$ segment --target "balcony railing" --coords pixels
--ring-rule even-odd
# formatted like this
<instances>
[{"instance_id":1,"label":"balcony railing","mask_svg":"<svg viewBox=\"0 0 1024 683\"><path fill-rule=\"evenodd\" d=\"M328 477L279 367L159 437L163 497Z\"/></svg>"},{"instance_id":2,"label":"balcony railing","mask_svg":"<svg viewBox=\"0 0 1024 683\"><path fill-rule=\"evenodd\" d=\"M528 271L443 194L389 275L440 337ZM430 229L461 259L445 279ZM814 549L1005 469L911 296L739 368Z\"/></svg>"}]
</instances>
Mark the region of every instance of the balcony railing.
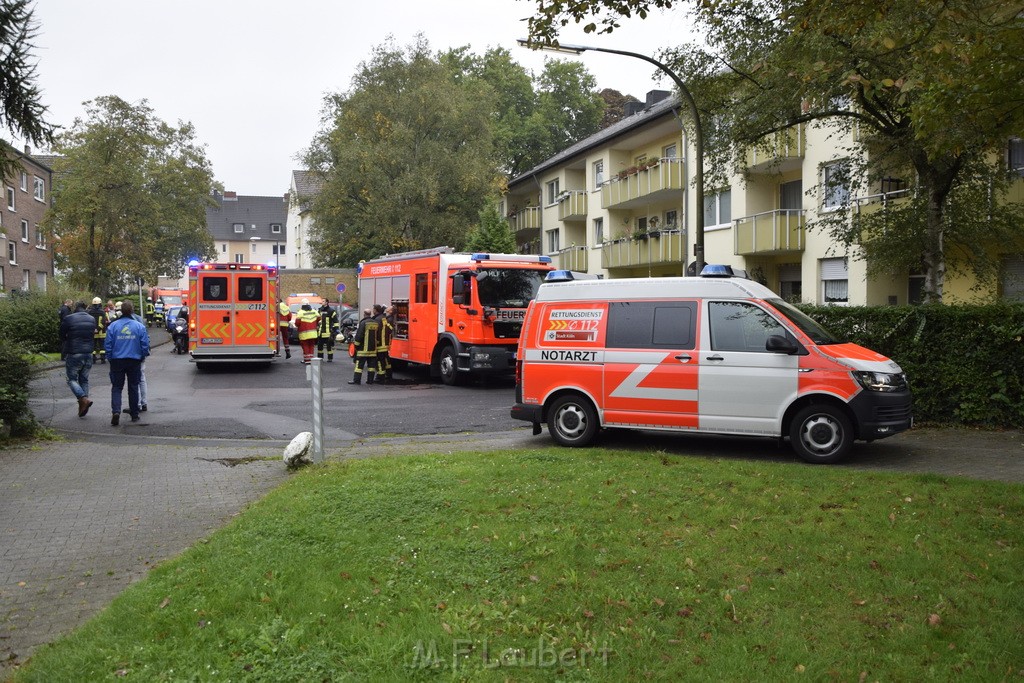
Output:
<instances>
[{"instance_id":1,"label":"balcony railing","mask_svg":"<svg viewBox=\"0 0 1024 683\"><path fill-rule=\"evenodd\" d=\"M677 230L664 230L648 233L645 239L624 238L602 243L602 267L607 269L642 266L650 266L671 263L681 263L683 258L684 234Z\"/></svg>"},{"instance_id":2,"label":"balcony railing","mask_svg":"<svg viewBox=\"0 0 1024 683\"><path fill-rule=\"evenodd\" d=\"M747 150L746 165L748 170L757 171L775 167L788 160L803 159L806 148L806 132L804 124L800 124L775 133L772 137L772 141L766 146L760 146L756 145Z\"/></svg>"},{"instance_id":3,"label":"balcony railing","mask_svg":"<svg viewBox=\"0 0 1024 683\"><path fill-rule=\"evenodd\" d=\"M526 207L515 212L509 215L508 219L513 232L518 232L523 230L538 229L542 227L541 211L541 207Z\"/></svg>"},{"instance_id":4,"label":"balcony railing","mask_svg":"<svg viewBox=\"0 0 1024 683\"><path fill-rule=\"evenodd\" d=\"M761 213L736 219L734 231L734 251L735 255L774 254L801 252L805 247L805 220L804 210L784 209Z\"/></svg>"},{"instance_id":5,"label":"balcony railing","mask_svg":"<svg viewBox=\"0 0 1024 683\"><path fill-rule=\"evenodd\" d=\"M908 188L893 191L855 197L851 198L851 203L856 214L864 214L873 213L879 210L883 210L892 205L897 205L909 199L912 191Z\"/></svg>"},{"instance_id":6,"label":"balcony railing","mask_svg":"<svg viewBox=\"0 0 1024 683\"><path fill-rule=\"evenodd\" d=\"M684 165L681 159L672 157L661 159L657 165L606 181L601 187L601 196L602 208L628 208L630 204L639 205L646 202L674 197L678 199L684 187Z\"/></svg>"},{"instance_id":7,"label":"balcony railing","mask_svg":"<svg viewBox=\"0 0 1024 683\"><path fill-rule=\"evenodd\" d=\"M587 192L575 190L562 193L558 199L558 217L560 221L571 220L580 220L585 218L587 213Z\"/></svg>"},{"instance_id":8,"label":"balcony railing","mask_svg":"<svg viewBox=\"0 0 1024 683\"><path fill-rule=\"evenodd\" d=\"M559 251L552 255L552 263L556 269L570 270L574 271L585 272L588 270L588 248L585 246L573 246Z\"/></svg>"}]
</instances>

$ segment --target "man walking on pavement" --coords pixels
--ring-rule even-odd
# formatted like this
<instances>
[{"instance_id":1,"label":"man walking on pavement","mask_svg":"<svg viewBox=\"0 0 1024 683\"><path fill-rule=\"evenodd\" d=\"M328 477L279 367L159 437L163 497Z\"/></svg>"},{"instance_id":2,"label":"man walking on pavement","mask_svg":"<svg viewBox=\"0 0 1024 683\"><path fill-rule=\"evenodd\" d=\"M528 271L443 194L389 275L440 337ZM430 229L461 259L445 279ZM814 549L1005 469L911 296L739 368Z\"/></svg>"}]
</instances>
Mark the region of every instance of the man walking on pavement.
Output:
<instances>
[{"instance_id":1,"label":"man walking on pavement","mask_svg":"<svg viewBox=\"0 0 1024 683\"><path fill-rule=\"evenodd\" d=\"M142 364L150 351L150 341L146 326L135 318L133 306L130 301L124 301L121 306L121 316L108 327L105 343L106 354L110 365L112 426L118 426L122 404L122 392L127 378L129 412L132 422L139 422L140 406L139 387L142 371Z\"/></svg>"},{"instance_id":2,"label":"man walking on pavement","mask_svg":"<svg viewBox=\"0 0 1024 683\"><path fill-rule=\"evenodd\" d=\"M89 398L89 374L94 361L92 356L94 333L97 324L96 319L87 311L85 301L80 301L75 304L74 312L67 315L60 322L59 337L62 353L64 354L67 383L78 401L78 414L80 418L85 416L93 403Z\"/></svg>"}]
</instances>

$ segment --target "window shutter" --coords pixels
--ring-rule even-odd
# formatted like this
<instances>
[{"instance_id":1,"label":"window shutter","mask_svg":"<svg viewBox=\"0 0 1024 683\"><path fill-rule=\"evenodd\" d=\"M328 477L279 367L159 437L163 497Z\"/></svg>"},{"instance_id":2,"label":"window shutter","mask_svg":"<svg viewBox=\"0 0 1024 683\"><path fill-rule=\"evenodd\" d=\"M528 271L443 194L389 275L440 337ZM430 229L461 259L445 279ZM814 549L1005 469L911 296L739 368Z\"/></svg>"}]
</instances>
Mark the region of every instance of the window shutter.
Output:
<instances>
[{"instance_id":1,"label":"window shutter","mask_svg":"<svg viewBox=\"0 0 1024 683\"><path fill-rule=\"evenodd\" d=\"M798 262L793 264L783 264L779 266L779 278L780 282L786 282L801 281L801 266Z\"/></svg>"},{"instance_id":2,"label":"window shutter","mask_svg":"<svg viewBox=\"0 0 1024 683\"><path fill-rule=\"evenodd\" d=\"M848 278L847 260L844 258L821 259L821 280L843 280Z\"/></svg>"}]
</instances>

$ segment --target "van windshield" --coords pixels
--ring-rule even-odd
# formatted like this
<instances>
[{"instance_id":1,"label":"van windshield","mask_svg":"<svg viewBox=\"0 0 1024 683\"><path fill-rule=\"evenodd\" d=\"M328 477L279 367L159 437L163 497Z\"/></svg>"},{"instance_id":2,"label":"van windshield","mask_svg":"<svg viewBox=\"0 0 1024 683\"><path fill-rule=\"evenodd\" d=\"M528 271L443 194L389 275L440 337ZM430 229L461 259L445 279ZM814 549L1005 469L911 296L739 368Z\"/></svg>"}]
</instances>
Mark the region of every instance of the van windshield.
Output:
<instances>
[{"instance_id":1,"label":"van windshield","mask_svg":"<svg viewBox=\"0 0 1024 683\"><path fill-rule=\"evenodd\" d=\"M494 269L482 269L477 276L478 297L481 305L499 308L524 308L534 299L547 271L524 269Z\"/></svg>"},{"instance_id":2,"label":"van windshield","mask_svg":"<svg viewBox=\"0 0 1024 683\"><path fill-rule=\"evenodd\" d=\"M844 342L835 337L819 324L807 315L792 305L779 298L773 298L765 300L782 313L817 345L839 344Z\"/></svg>"}]
</instances>

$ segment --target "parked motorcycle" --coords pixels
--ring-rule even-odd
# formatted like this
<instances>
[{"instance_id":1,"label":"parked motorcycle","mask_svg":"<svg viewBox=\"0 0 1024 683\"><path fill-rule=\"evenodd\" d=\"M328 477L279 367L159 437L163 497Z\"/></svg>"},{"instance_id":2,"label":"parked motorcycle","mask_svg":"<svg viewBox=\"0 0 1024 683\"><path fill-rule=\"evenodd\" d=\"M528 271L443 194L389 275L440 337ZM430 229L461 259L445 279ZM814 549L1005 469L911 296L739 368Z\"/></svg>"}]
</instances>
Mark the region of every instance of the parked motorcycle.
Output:
<instances>
[{"instance_id":1,"label":"parked motorcycle","mask_svg":"<svg viewBox=\"0 0 1024 683\"><path fill-rule=\"evenodd\" d=\"M181 318L177 318L172 324L172 329L171 334L174 347L175 354L183 354L188 352L188 336L187 321Z\"/></svg>"}]
</instances>

